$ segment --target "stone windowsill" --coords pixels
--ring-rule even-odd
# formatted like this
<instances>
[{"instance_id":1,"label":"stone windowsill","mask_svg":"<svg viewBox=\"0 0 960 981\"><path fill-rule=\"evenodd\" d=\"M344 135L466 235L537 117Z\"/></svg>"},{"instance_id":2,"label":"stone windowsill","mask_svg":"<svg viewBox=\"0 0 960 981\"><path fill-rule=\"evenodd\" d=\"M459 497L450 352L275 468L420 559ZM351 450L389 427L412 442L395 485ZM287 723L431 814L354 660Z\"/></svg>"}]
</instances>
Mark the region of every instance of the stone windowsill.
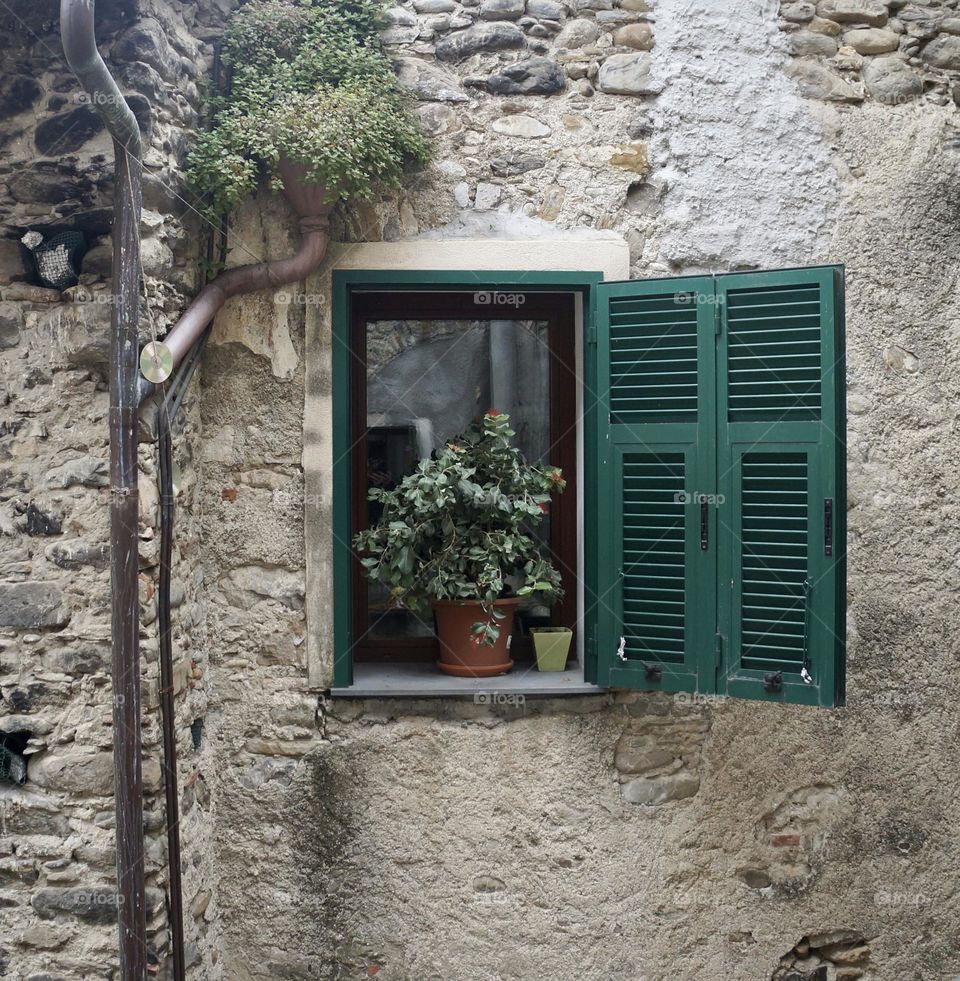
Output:
<instances>
[{"instance_id":1,"label":"stone windowsill","mask_svg":"<svg viewBox=\"0 0 960 981\"><path fill-rule=\"evenodd\" d=\"M528 662L519 663L509 674L483 679L456 678L443 674L430 662L410 663L361 662L354 665L354 684L349 687L335 687L331 689L331 696L348 698L395 697L423 698L428 697L457 697L474 699L479 695L521 695L525 697L602 694L608 690L584 680L582 666L573 660L564 672L540 672Z\"/></svg>"}]
</instances>

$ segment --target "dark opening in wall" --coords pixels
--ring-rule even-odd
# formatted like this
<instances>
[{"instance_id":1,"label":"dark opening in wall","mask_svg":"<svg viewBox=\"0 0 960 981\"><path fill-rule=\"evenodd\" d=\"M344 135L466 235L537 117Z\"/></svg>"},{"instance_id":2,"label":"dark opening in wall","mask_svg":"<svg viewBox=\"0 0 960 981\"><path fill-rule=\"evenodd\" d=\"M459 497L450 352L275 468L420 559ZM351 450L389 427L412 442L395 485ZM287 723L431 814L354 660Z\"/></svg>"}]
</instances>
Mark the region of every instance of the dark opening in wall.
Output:
<instances>
[{"instance_id":1,"label":"dark opening in wall","mask_svg":"<svg viewBox=\"0 0 960 981\"><path fill-rule=\"evenodd\" d=\"M191 735L193 747L195 751L199 751L200 749L204 724L204 717L199 717L194 719L190 726Z\"/></svg>"},{"instance_id":2,"label":"dark opening in wall","mask_svg":"<svg viewBox=\"0 0 960 981\"><path fill-rule=\"evenodd\" d=\"M0 732L0 781L17 784L25 784L27 777L27 768L26 759L24 754L29 740L33 734L26 731L11 733Z\"/></svg>"},{"instance_id":3,"label":"dark opening in wall","mask_svg":"<svg viewBox=\"0 0 960 981\"><path fill-rule=\"evenodd\" d=\"M46 235L38 231L29 231L21 239L22 244L29 250L35 269L37 279L40 285L61 291L77 284L79 277L81 260L88 248L87 237L83 231L72 229L52 235Z\"/></svg>"},{"instance_id":4,"label":"dark opening in wall","mask_svg":"<svg viewBox=\"0 0 960 981\"><path fill-rule=\"evenodd\" d=\"M781 960L779 965L772 975L771 981L828 981L835 978L839 981L868 981L871 976L871 951L864 936L859 932L841 929L835 931L804 936Z\"/></svg>"}]
</instances>

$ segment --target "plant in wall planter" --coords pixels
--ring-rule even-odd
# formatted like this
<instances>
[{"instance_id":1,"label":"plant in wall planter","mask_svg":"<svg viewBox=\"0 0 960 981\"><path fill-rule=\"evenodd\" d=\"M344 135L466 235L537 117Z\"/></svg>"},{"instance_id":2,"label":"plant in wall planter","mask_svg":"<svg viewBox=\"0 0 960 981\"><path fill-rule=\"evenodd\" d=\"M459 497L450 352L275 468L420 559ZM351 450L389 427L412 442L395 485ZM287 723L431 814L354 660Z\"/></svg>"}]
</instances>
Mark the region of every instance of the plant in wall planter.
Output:
<instances>
[{"instance_id":1,"label":"plant in wall planter","mask_svg":"<svg viewBox=\"0 0 960 981\"><path fill-rule=\"evenodd\" d=\"M209 197L208 213L214 218L226 214L255 192L261 180L290 197L292 182L318 188L326 208L340 201L371 197L384 186L397 186L407 164L424 162L427 156L427 142L380 44L383 9L377 0L251 0L237 11L223 40L222 59L229 76L228 94L210 97L211 129L199 133L188 158L188 176L195 188Z\"/></svg>"},{"instance_id":2,"label":"plant in wall planter","mask_svg":"<svg viewBox=\"0 0 960 981\"><path fill-rule=\"evenodd\" d=\"M515 611L522 598L535 594L546 605L562 597L559 573L545 556L534 530L548 509L551 494L562 492L566 484L559 469L529 463L514 445L508 416L493 409L461 436L450 441L392 490L370 489L369 497L383 506L379 524L358 534L355 539L367 577L390 588L397 605L424 613L431 605L435 615L440 652L438 667L448 674L466 677L486 677L507 672L513 665L509 651Z\"/></svg>"},{"instance_id":3,"label":"plant in wall planter","mask_svg":"<svg viewBox=\"0 0 960 981\"><path fill-rule=\"evenodd\" d=\"M171 365L177 365L229 297L301 281L319 267L328 245L328 217L337 202L371 197L381 188L398 185L407 167L426 161L427 143L383 51L379 37L382 9L375 0L251 0L237 11L223 40L222 57L230 79L227 94L213 93L209 101L210 129L199 133L187 159L189 181L207 201L206 214L212 221L227 215L263 182L284 195L299 219L301 241L296 255L227 269L205 285L164 339ZM154 344L157 367L163 360ZM166 373L150 379L163 382Z\"/></svg>"}]
</instances>

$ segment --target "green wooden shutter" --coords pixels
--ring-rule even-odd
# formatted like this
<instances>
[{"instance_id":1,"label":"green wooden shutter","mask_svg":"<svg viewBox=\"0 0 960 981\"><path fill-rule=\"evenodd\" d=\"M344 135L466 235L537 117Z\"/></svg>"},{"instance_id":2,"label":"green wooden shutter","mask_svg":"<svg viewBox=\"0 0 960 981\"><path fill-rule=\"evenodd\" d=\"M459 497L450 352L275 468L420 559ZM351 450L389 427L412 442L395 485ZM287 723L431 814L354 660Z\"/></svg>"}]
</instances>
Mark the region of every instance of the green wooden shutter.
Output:
<instances>
[{"instance_id":1,"label":"green wooden shutter","mask_svg":"<svg viewBox=\"0 0 960 981\"><path fill-rule=\"evenodd\" d=\"M843 700L845 503L842 273L836 267L718 276L715 286L722 318L717 361L718 489L724 500L719 509L719 582L718 625L723 638L723 658L718 690L730 695L818 705L836 705Z\"/></svg>"},{"instance_id":2,"label":"green wooden shutter","mask_svg":"<svg viewBox=\"0 0 960 981\"><path fill-rule=\"evenodd\" d=\"M595 336L585 359L596 389L587 393L587 581L585 585L588 660L599 684L617 687L715 693L827 706L842 703L844 686L845 474L842 270L833 266L810 269L599 285L593 313Z\"/></svg>"},{"instance_id":3,"label":"green wooden shutter","mask_svg":"<svg viewBox=\"0 0 960 981\"><path fill-rule=\"evenodd\" d=\"M596 471L588 482L596 496L594 580L586 585L587 611L595 626L598 683L603 685L689 692L713 683L712 641L715 617L715 549L701 549L700 506L697 494L710 492L714 474L715 349L713 285L709 277L700 278L603 284L598 289L595 311L597 380L594 459Z\"/></svg>"}]
</instances>

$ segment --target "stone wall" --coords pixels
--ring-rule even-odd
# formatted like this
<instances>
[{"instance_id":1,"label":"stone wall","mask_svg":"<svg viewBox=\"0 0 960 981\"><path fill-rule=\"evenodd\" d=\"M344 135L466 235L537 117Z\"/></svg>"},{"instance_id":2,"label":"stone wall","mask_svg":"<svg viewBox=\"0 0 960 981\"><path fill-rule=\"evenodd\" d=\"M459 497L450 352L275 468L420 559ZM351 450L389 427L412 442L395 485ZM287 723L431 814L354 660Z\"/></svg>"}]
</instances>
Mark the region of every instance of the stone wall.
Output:
<instances>
[{"instance_id":1,"label":"stone wall","mask_svg":"<svg viewBox=\"0 0 960 981\"><path fill-rule=\"evenodd\" d=\"M192 978L277 979L380 977L400 980L521 978L944 981L960 972L952 872L960 792L955 716L958 486L957 363L960 323L956 294L960 231L952 72L935 47L949 50L955 3L736 4L677 0L415 0L392 9L384 39L436 147L433 162L382 199L338 212L334 238L348 242L429 238L545 238L617 233L629 243L634 277L845 261L848 274L849 706L833 711L630 693L492 707L446 700L333 701L308 685L306 658L304 519L324 521L330 493L303 499L305 310L291 289L235 300L220 318L175 449L181 469L174 611L188 938ZM105 356L111 151L60 62L53 0L2 13L9 76L2 86L0 347L5 389L0 533L0 731L30 733L27 785L0 785L0 977L105 978L114 968L106 476ZM100 36L148 133L144 259L149 310L142 336L161 335L197 287L202 231L179 173L223 10L212 2L100 0ZM156 503L153 447L141 447L143 634L151 944L168 972L156 690ZM92 237L79 287L62 295L36 289L15 241L29 228L48 233L80 226ZM262 194L236 217L231 260L280 256L294 247L294 226L279 200ZM189 724L203 719L196 751Z\"/></svg>"},{"instance_id":2,"label":"stone wall","mask_svg":"<svg viewBox=\"0 0 960 981\"><path fill-rule=\"evenodd\" d=\"M6 4L0 28L4 72L0 93L0 332L3 391L0 498L0 733L14 736L29 756L25 785L0 784L0 977L35 980L114 977L117 947L110 663L108 412L107 368L111 307L112 143L62 58L56 1ZM97 38L141 124L144 146L143 269L146 301L141 326L142 338L163 334L197 287L198 226L179 171L199 106L198 83L210 68L211 43L225 12L214 3L102 1L97 4ZM209 664L199 552L198 482L192 456L200 442L195 388L186 405L174 452L182 472L173 590L175 679L188 955L196 977L209 976L219 956L212 865L211 746L196 721L206 715ZM144 769L149 958L162 977L167 974L170 941L165 906L167 879L158 704L158 651L155 586L159 560L158 500L154 446L145 443L140 450L140 570ZM81 230L87 239L78 284L61 292L40 286L30 256L18 240L28 230L50 237L65 230Z\"/></svg>"}]
</instances>

